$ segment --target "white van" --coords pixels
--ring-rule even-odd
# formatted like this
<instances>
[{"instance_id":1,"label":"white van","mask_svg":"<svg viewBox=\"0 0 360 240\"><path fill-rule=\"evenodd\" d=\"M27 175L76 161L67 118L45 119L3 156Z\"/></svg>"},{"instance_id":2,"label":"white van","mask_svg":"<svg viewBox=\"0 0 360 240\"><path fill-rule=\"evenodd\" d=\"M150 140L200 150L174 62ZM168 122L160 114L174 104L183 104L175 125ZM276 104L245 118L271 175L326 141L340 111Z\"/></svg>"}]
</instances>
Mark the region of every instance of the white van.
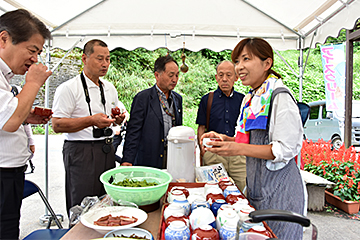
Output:
<instances>
[{"instance_id":1,"label":"white van","mask_svg":"<svg viewBox=\"0 0 360 240\"><path fill-rule=\"evenodd\" d=\"M311 140L316 141L321 138L325 141L329 141L330 140L334 147L338 149L342 144L344 140L344 119L345 121L344 114L346 113L340 114L338 113L340 112L326 111L326 102L327 101L323 100L312 102L307 104L310 106L310 115L304 127L304 138ZM353 100L352 105L352 128L351 145L356 146L360 146L360 101Z\"/></svg>"}]
</instances>

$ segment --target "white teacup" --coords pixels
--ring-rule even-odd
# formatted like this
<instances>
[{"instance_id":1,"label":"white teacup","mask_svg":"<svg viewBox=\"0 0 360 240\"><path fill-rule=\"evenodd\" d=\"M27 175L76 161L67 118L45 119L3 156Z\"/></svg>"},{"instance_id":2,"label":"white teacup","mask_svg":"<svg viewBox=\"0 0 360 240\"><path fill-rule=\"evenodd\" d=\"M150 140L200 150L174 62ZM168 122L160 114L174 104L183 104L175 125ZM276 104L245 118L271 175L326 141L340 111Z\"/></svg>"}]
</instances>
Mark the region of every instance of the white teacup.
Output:
<instances>
[{"instance_id":1,"label":"white teacup","mask_svg":"<svg viewBox=\"0 0 360 240\"><path fill-rule=\"evenodd\" d=\"M212 180L207 182L206 182L204 186L204 194L206 195L207 190L210 188L219 188L219 187L218 183L214 180Z\"/></svg>"},{"instance_id":2,"label":"white teacup","mask_svg":"<svg viewBox=\"0 0 360 240\"><path fill-rule=\"evenodd\" d=\"M168 199L167 199L169 203L173 202L174 199L181 200L186 200L186 197L183 191L175 189L173 190L171 190L168 194Z\"/></svg>"},{"instance_id":3,"label":"white teacup","mask_svg":"<svg viewBox=\"0 0 360 240\"><path fill-rule=\"evenodd\" d=\"M214 194L223 194L223 192L220 188L219 186L212 186L214 187L210 187L206 189L205 196L206 196L211 193Z\"/></svg>"},{"instance_id":4,"label":"white teacup","mask_svg":"<svg viewBox=\"0 0 360 240\"><path fill-rule=\"evenodd\" d=\"M205 194L194 193L192 195L191 193L187 199L191 205L195 200L201 200L206 201L206 199L204 195Z\"/></svg>"},{"instance_id":5,"label":"white teacup","mask_svg":"<svg viewBox=\"0 0 360 240\"><path fill-rule=\"evenodd\" d=\"M203 145L208 148L212 148L214 146L212 145L207 144L210 142L217 141L221 141L220 138L204 138L203 141Z\"/></svg>"},{"instance_id":6,"label":"white teacup","mask_svg":"<svg viewBox=\"0 0 360 240\"><path fill-rule=\"evenodd\" d=\"M199 227L203 225L209 225L215 228L216 227L215 218L212 212L209 208L201 207L197 207L199 208L194 209L190 215L189 218L191 228L194 230Z\"/></svg>"},{"instance_id":7,"label":"white teacup","mask_svg":"<svg viewBox=\"0 0 360 240\"><path fill-rule=\"evenodd\" d=\"M234 209L228 209L223 209L225 210L218 212L218 214L216 220L216 226L217 230L220 230L223 225L227 222L237 223L239 219L240 219L238 215Z\"/></svg>"},{"instance_id":8,"label":"white teacup","mask_svg":"<svg viewBox=\"0 0 360 240\"><path fill-rule=\"evenodd\" d=\"M163 216L164 214L164 220L166 221L168 217L176 213L180 213L184 215L185 215L185 209L180 206L181 205L170 203L164 210Z\"/></svg>"},{"instance_id":9,"label":"white teacup","mask_svg":"<svg viewBox=\"0 0 360 240\"><path fill-rule=\"evenodd\" d=\"M250 212L255 211L255 209L248 205L244 205L239 209L238 214L241 220L244 221L248 220L250 218L249 215Z\"/></svg>"},{"instance_id":10,"label":"white teacup","mask_svg":"<svg viewBox=\"0 0 360 240\"><path fill-rule=\"evenodd\" d=\"M165 233L165 240L182 239L190 239L190 231L189 229L184 222L180 221L174 221L166 228Z\"/></svg>"}]
</instances>

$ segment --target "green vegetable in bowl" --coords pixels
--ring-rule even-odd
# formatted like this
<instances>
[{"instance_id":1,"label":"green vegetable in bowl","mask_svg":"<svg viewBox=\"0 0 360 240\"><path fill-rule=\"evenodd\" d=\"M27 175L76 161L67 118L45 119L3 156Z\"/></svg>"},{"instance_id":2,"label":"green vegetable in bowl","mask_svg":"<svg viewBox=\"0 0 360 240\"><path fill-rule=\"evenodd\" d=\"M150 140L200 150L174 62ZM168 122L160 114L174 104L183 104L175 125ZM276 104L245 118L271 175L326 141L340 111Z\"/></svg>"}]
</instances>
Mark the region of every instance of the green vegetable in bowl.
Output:
<instances>
[{"instance_id":1,"label":"green vegetable in bowl","mask_svg":"<svg viewBox=\"0 0 360 240\"><path fill-rule=\"evenodd\" d=\"M159 184L155 182L146 182L148 181L144 179L140 181L135 179L129 179L127 178L122 181L116 182L111 183L113 184L113 185L125 187L144 187L155 186Z\"/></svg>"},{"instance_id":2,"label":"green vegetable in bowl","mask_svg":"<svg viewBox=\"0 0 360 240\"><path fill-rule=\"evenodd\" d=\"M122 234L120 236L118 235L113 234L114 237L116 238L131 239L143 239L148 240L150 239L146 238L146 236L143 237L135 235L135 234L130 235L132 236L128 236L128 237Z\"/></svg>"}]
</instances>

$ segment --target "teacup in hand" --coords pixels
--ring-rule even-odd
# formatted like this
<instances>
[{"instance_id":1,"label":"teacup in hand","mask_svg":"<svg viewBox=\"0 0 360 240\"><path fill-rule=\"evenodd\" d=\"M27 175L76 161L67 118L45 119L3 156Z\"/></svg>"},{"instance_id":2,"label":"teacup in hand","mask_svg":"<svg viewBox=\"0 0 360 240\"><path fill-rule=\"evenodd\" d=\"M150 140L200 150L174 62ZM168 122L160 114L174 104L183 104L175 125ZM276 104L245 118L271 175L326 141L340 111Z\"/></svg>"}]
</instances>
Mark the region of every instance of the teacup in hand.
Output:
<instances>
[{"instance_id":1,"label":"teacup in hand","mask_svg":"<svg viewBox=\"0 0 360 240\"><path fill-rule=\"evenodd\" d=\"M212 145L207 144L210 142L217 141L221 141L221 139L219 138L204 138L203 141L203 145L208 148L212 148L214 146Z\"/></svg>"},{"instance_id":2,"label":"teacup in hand","mask_svg":"<svg viewBox=\"0 0 360 240\"><path fill-rule=\"evenodd\" d=\"M50 117L48 116L52 115L52 110L50 108L36 107L34 109L34 114L41 116L43 116Z\"/></svg>"}]
</instances>

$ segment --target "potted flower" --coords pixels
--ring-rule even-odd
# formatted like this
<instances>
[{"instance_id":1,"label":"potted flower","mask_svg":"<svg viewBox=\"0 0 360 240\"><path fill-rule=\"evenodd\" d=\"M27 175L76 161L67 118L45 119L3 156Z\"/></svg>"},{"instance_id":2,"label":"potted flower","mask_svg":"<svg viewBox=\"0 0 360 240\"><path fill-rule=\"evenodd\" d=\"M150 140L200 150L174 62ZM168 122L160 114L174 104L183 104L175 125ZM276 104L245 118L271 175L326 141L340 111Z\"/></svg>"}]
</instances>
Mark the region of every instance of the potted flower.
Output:
<instances>
[{"instance_id":1,"label":"potted flower","mask_svg":"<svg viewBox=\"0 0 360 240\"><path fill-rule=\"evenodd\" d=\"M360 189L360 157L353 147L345 149L344 145L337 150L332 150L330 142L326 142L321 140L315 143L305 140L307 141L303 141L303 147L301 153L301 157L304 164L304 170L324 178L336 184L334 188L328 191L325 191L326 197L326 201L349 213L356 213L359 211Z\"/></svg>"}]
</instances>

